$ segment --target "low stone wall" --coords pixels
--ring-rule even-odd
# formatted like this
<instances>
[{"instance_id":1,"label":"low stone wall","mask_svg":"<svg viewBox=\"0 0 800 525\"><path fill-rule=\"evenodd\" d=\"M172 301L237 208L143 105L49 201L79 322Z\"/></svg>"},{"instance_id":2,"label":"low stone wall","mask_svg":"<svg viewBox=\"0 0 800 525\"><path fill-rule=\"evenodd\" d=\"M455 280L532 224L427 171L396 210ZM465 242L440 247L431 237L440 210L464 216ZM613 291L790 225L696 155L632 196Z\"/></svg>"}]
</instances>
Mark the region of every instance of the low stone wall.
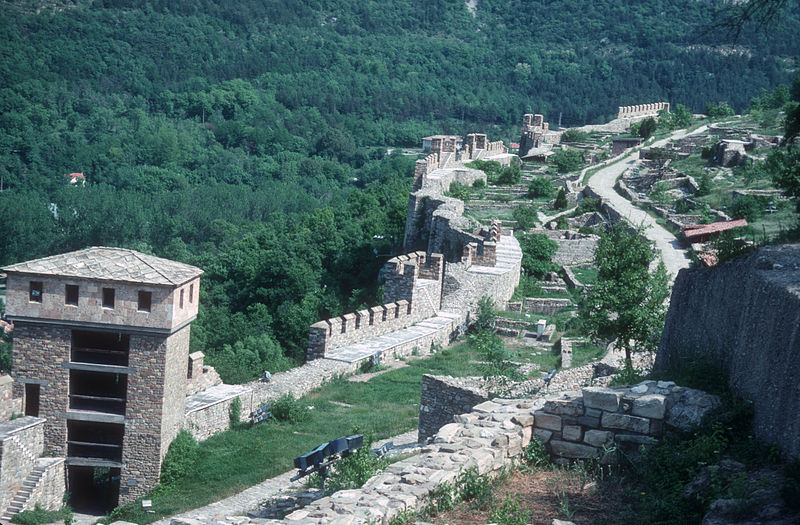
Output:
<instances>
[{"instance_id":1,"label":"low stone wall","mask_svg":"<svg viewBox=\"0 0 800 525\"><path fill-rule=\"evenodd\" d=\"M29 498L22 510L34 510L37 505L47 510L59 510L64 504L63 500L66 489L65 465L65 459L56 457L54 458L41 458L37 461L38 465L36 466L44 469L39 481L33 489Z\"/></svg>"},{"instance_id":2,"label":"low stone wall","mask_svg":"<svg viewBox=\"0 0 800 525\"><path fill-rule=\"evenodd\" d=\"M13 379L9 375L0 376L0 422L8 421L12 415L22 413L22 398L14 398L12 391Z\"/></svg>"},{"instance_id":3,"label":"low stone wall","mask_svg":"<svg viewBox=\"0 0 800 525\"><path fill-rule=\"evenodd\" d=\"M470 412L474 406L488 400L489 394L486 388L486 381L481 378L455 378L448 376L436 376L425 374L422 378L420 401L420 411L418 431L418 442L423 443L429 438L437 433L441 427L452 422L455 416Z\"/></svg>"},{"instance_id":4,"label":"low stone wall","mask_svg":"<svg viewBox=\"0 0 800 525\"><path fill-rule=\"evenodd\" d=\"M534 434L539 437L558 461L583 458L595 458L609 462L615 459L604 447L616 443L622 447L637 448L651 442L669 425L687 429L694 425L719 402L715 396L676 386L670 382L658 383L651 381L630 388L584 388L582 392L570 392L538 399L495 399L475 405L469 413L455 416L455 422L443 426L420 455L397 462L366 482L361 489L340 491L289 514L283 523L324 524L338 522L343 519L348 523L386 523L400 512L420 509L427 501L428 494L443 483L453 482L461 470L474 467L480 475L489 474L518 459Z\"/></svg>"},{"instance_id":5,"label":"low stone wall","mask_svg":"<svg viewBox=\"0 0 800 525\"><path fill-rule=\"evenodd\" d=\"M230 428L230 408L235 399L241 399L241 410L240 419L245 420L253 410L257 408L252 391L243 387L240 391L224 397L216 402L186 412L183 423L183 428L189 431L199 441L204 440L219 432Z\"/></svg>"},{"instance_id":6,"label":"low stone wall","mask_svg":"<svg viewBox=\"0 0 800 525\"><path fill-rule=\"evenodd\" d=\"M0 509L5 510L9 505L25 479L35 466L39 455L43 452L44 444L44 425L45 419L26 416L0 424Z\"/></svg>"},{"instance_id":7,"label":"low stone wall","mask_svg":"<svg viewBox=\"0 0 800 525\"><path fill-rule=\"evenodd\" d=\"M622 106L618 107L618 112L617 119L636 117L650 115L656 115L661 111L670 112L670 104L667 102L657 102L659 103L654 103L630 106Z\"/></svg>"},{"instance_id":8,"label":"low stone wall","mask_svg":"<svg viewBox=\"0 0 800 525\"><path fill-rule=\"evenodd\" d=\"M525 298L523 302L522 309L525 311L533 313L540 313L548 315L554 314L571 306L572 304L571 300L567 298Z\"/></svg>"},{"instance_id":9,"label":"low stone wall","mask_svg":"<svg viewBox=\"0 0 800 525\"><path fill-rule=\"evenodd\" d=\"M571 289L584 286L576 277L573 272L571 268L564 266L561 271L561 274L567 286Z\"/></svg>"}]
</instances>

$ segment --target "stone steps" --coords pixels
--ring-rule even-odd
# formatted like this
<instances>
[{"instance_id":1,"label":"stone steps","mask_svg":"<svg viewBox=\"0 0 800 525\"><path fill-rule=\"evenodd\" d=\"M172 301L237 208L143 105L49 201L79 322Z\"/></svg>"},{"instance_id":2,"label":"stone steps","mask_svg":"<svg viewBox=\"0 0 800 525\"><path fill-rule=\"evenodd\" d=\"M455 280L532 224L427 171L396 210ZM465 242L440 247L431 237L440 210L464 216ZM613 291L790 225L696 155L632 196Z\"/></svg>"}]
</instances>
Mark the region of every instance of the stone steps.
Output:
<instances>
[{"instance_id":1,"label":"stone steps","mask_svg":"<svg viewBox=\"0 0 800 525\"><path fill-rule=\"evenodd\" d=\"M15 494L11 503L0 518L5 521L9 520L15 515L23 511L34 490L41 480L47 466L39 464L33 468L23 482L22 486Z\"/></svg>"}]
</instances>

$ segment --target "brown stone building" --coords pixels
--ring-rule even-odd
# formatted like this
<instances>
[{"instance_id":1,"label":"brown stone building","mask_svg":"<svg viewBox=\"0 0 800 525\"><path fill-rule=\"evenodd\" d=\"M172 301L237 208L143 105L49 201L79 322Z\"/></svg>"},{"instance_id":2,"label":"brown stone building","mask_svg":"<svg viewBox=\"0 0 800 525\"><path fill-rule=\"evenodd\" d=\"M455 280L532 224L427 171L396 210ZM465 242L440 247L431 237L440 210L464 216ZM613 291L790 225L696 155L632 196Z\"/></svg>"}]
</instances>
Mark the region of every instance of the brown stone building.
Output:
<instances>
[{"instance_id":1,"label":"brown stone building","mask_svg":"<svg viewBox=\"0 0 800 525\"><path fill-rule=\"evenodd\" d=\"M67 460L67 488L76 510L97 505L101 511L133 500L157 484L163 455L183 424L187 390L187 375L191 374L189 355L190 324L197 315L200 269L195 267L120 248L96 247L7 266L6 314L14 323L14 397L22 397L26 416L44 418L44 449Z\"/></svg>"}]
</instances>

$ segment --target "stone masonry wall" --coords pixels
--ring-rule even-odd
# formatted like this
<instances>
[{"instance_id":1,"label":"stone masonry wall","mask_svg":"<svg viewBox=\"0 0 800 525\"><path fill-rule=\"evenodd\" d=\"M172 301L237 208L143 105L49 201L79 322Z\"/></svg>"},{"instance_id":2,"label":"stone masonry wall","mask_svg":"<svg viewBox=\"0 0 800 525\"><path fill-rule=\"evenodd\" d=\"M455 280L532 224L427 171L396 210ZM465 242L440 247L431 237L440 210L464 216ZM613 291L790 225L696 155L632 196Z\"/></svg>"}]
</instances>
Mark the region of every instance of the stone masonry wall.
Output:
<instances>
[{"instance_id":1,"label":"stone masonry wall","mask_svg":"<svg viewBox=\"0 0 800 525\"><path fill-rule=\"evenodd\" d=\"M161 447L160 452L161 460L166 455L168 447L179 431L182 426L183 422L187 392L190 332L190 326L186 326L168 337L166 343L166 353L164 366L163 409L161 420Z\"/></svg>"},{"instance_id":2,"label":"stone masonry wall","mask_svg":"<svg viewBox=\"0 0 800 525\"><path fill-rule=\"evenodd\" d=\"M422 378L420 402L420 412L418 428L418 442L423 443L429 438L437 433L442 426L452 422L455 416L470 412L475 405L485 402L489 399L489 394L484 387L485 381L481 378L455 378L448 376L436 376L425 374Z\"/></svg>"},{"instance_id":3,"label":"stone masonry wall","mask_svg":"<svg viewBox=\"0 0 800 525\"><path fill-rule=\"evenodd\" d=\"M163 418L171 416L162 412L162 404L165 398L165 385L167 381L165 374L170 342L165 337L145 335L131 335L129 366L135 369L135 373L129 375L125 419L125 427L122 462L126 465L121 470L120 493L119 505L127 503L142 495L157 484L159 478L162 455L162 447L170 445L162 443L162 432ZM188 354L181 367L185 378ZM186 337L176 333L177 338ZM185 402L185 396L180 402Z\"/></svg>"},{"instance_id":4,"label":"stone masonry wall","mask_svg":"<svg viewBox=\"0 0 800 525\"><path fill-rule=\"evenodd\" d=\"M797 457L800 453L800 397L798 387L800 372L800 244L762 247L752 254L709 269L682 269L676 278L655 365L660 370L692 365L696 359L719 365L727 374L731 389L753 402L754 413L753 428L756 436L762 441L779 445L786 457Z\"/></svg>"},{"instance_id":5,"label":"stone masonry wall","mask_svg":"<svg viewBox=\"0 0 800 525\"><path fill-rule=\"evenodd\" d=\"M26 382L40 384L40 399L39 416L46 419L45 426L45 449L57 455L66 456L67 425L64 416L69 404L69 371L65 366L70 360L71 330L67 328L15 322L13 363L12 368L14 372L14 396L24 398Z\"/></svg>"},{"instance_id":6,"label":"stone masonry wall","mask_svg":"<svg viewBox=\"0 0 800 525\"><path fill-rule=\"evenodd\" d=\"M438 254L426 255L423 251L391 258L385 265L386 277L384 297L392 302L364 310L317 322L310 327L307 361L323 357L336 348L360 342L410 326L415 323L437 315L441 305L441 285L443 269L443 257Z\"/></svg>"},{"instance_id":7,"label":"stone masonry wall","mask_svg":"<svg viewBox=\"0 0 800 525\"><path fill-rule=\"evenodd\" d=\"M4 512L28 475L34 468L38 458L44 449L44 419L27 416L0 424L0 512Z\"/></svg>"},{"instance_id":8,"label":"stone masonry wall","mask_svg":"<svg viewBox=\"0 0 800 525\"><path fill-rule=\"evenodd\" d=\"M620 106L618 109L617 119L651 115L657 115L661 110L670 112L670 104L667 102L660 102L656 103L630 106Z\"/></svg>"},{"instance_id":9,"label":"stone masonry wall","mask_svg":"<svg viewBox=\"0 0 800 525\"><path fill-rule=\"evenodd\" d=\"M199 441L207 439L218 432L230 429L230 408L235 398L240 399L242 408L241 419L246 420L252 410L261 405L254 402L253 393L249 388L211 405L206 406L201 409L187 412L183 421L183 427L191 432L195 439Z\"/></svg>"},{"instance_id":10,"label":"stone masonry wall","mask_svg":"<svg viewBox=\"0 0 800 525\"><path fill-rule=\"evenodd\" d=\"M47 510L59 510L63 505L63 500L66 489L66 463L64 458L40 458L37 462L37 466L44 469L39 481L32 491L30 496L23 509L24 510L34 510L37 505Z\"/></svg>"},{"instance_id":11,"label":"stone masonry wall","mask_svg":"<svg viewBox=\"0 0 800 525\"><path fill-rule=\"evenodd\" d=\"M6 376L0 376L0 422L8 421L12 415L22 413L22 398L18 397L13 397L13 380L10 376L4 375Z\"/></svg>"},{"instance_id":12,"label":"stone masonry wall","mask_svg":"<svg viewBox=\"0 0 800 525\"><path fill-rule=\"evenodd\" d=\"M697 423L719 400L699 391L651 381L629 388L596 388L537 399L494 399L475 406L470 413L455 416L454 422L441 427L431 444L423 448L421 454L395 463L366 482L361 489L339 491L288 515L282 522L312 524L333 523L343 518L352 524L388 522L400 512L420 509L433 489L446 482L453 482L461 470L473 467L482 475L494 472L518 459L534 434L547 443L548 450L559 460L585 458L612 459L605 454L604 445L615 443L636 448L651 441L663 431L665 424L686 428Z\"/></svg>"},{"instance_id":13,"label":"stone masonry wall","mask_svg":"<svg viewBox=\"0 0 800 525\"><path fill-rule=\"evenodd\" d=\"M540 313L548 315L551 315L571 306L572 304L571 300L567 298L524 298L522 307L523 311L534 313Z\"/></svg>"}]
</instances>

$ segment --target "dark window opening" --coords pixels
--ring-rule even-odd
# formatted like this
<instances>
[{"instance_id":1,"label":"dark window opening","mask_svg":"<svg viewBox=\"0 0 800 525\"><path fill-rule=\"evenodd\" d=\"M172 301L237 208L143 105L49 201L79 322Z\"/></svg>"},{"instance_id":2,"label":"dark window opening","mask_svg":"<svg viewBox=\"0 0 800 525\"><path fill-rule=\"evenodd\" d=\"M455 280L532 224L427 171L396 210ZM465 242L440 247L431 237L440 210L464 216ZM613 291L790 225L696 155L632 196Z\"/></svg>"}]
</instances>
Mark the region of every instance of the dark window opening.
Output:
<instances>
[{"instance_id":1,"label":"dark window opening","mask_svg":"<svg viewBox=\"0 0 800 525\"><path fill-rule=\"evenodd\" d=\"M149 312L151 311L152 297L152 293L148 291L138 291L138 311Z\"/></svg>"},{"instance_id":2,"label":"dark window opening","mask_svg":"<svg viewBox=\"0 0 800 525\"><path fill-rule=\"evenodd\" d=\"M39 417L40 399L40 385L38 384L27 383L25 386L25 415L28 416Z\"/></svg>"},{"instance_id":3,"label":"dark window opening","mask_svg":"<svg viewBox=\"0 0 800 525\"><path fill-rule=\"evenodd\" d=\"M70 420L67 423L67 441L68 449L67 456L71 458L85 458L116 461L121 461L124 431L124 425L107 423Z\"/></svg>"},{"instance_id":4,"label":"dark window opening","mask_svg":"<svg viewBox=\"0 0 800 525\"><path fill-rule=\"evenodd\" d=\"M39 281L31 281L29 287L29 302L35 302L40 303L42 302L43 288L43 283Z\"/></svg>"},{"instance_id":5,"label":"dark window opening","mask_svg":"<svg viewBox=\"0 0 800 525\"><path fill-rule=\"evenodd\" d=\"M130 343L130 335L108 332L97 332L73 330L71 345L71 361L76 362L123 366L127 366L128 362Z\"/></svg>"},{"instance_id":6,"label":"dark window opening","mask_svg":"<svg viewBox=\"0 0 800 525\"><path fill-rule=\"evenodd\" d=\"M79 289L78 285L71 285L67 284L65 287L65 304L70 305L77 306L79 298Z\"/></svg>"},{"instance_id":7,"label":"dark window opening","mask_svg":"<svg viewBox=\"0 0 800 525\"><path fill-rule=\"evenodd\" d=\"M193 371L193 362L191 358L190 358L188 362L188 366L187 377L188 379L192 379Z\"/></svg>"},{"instance_id":8,"label":"dark window opening","mask_svg":"<svg viewBox=\"0 0 800 525\"><path fill-rule=\"evenodd\" d=\"M188 297L190 305L193 301L193 298L194 288L193 284L190 284L189 291L189 297Z\"/></svg>"},{"instance_id":9,"label":"dark window opening","mask_svg":"<svg viewBox=\"0 0 800 525\"><path fill-rule=\"evenodd\" d=\"M184 306L184 290L182 289L180 290L179 303L179 308L181 308L181 310Z\"/></svg>"},{"instance_id":10,"label":"dark window opening","mask_svg":"<svg viewBox=\"0 0 800 525\"><path fill-rule=\"evenodd\" d=\"M67 475L67 489L70 497L69 503L73 510L83 513L96 515L101 514L106 514L118 506L120 482L120 468L69 465Z\"/></svg>"},{"instance_id":11,"label":"dark window opening","mask_svg":"<svg viewBox=\"0 0 800 525\"><path fill-rule=\"evenodd\" d=\"M70 370L69 406L70 410L82 410L121 415L125 414L127 387L127 375L123 374L74 370Z\"/></svg>"},{"instance_id":12,"label":"dark window opening","mask_svg":"<svg viewBox=\"0 0 800 525\"><path fill-rule=\"evenodd\" d=\"M115 289L111 288L103 288L103 299L102 306L106 308L114 308L115 304Z\"/></svg>"}]
</instances>

